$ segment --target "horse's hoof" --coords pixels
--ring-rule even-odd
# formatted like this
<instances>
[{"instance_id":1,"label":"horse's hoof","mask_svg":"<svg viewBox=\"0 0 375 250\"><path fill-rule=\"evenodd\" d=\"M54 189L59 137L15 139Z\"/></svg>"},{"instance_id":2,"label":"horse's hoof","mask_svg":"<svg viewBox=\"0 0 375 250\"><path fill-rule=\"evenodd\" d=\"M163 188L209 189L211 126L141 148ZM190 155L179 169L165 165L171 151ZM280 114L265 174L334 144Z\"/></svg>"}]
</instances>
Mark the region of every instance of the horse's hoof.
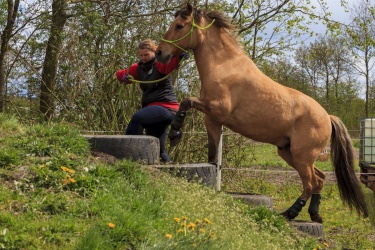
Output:
<instances>
[{"instance_id":1,"label":"horse's hoof","mask_svg":"<svg viewBox=\"0 0 375 250\"><path fill-rule=\"evenodd\" d=\"M323 222L322 217L318 214L314 215L310 215L311 220L314 222L321 223L322 225Z\"/></svg>"},{"instance_id":2,"label":"horse's hoof","mask_svg":"<svg viewBox=\"0 0 375 250\"><path fill-rule=\"evenodd\" d=\"M173 147L180 143L181 142L181 138L173 138L175 139L170 139L170 146Z\"/></svg>"},{"instance_id":3,"label":"horse's hoof","mask_svg":"<svg viewBox=\"0 0 375 250\"><path fill-rule=\"evenodd\" d=\"M280 215L284 217L284 218L288 220L292 220L294 218L291 218L288 211L285 211L285 212L278 214Z\"/></svg>"},{"instance_id":4,"label":"horse's hoof","mask_svg":"<svg viewBox=\"0 0 375 250\"><path fill-rule=\"evenodd\" d=\"M171 129L168 135L168 137L170 141L170 146L173 147L181 142L182 136L182 132L178 130L172 129Z\"/></svg>"}]
</instances>

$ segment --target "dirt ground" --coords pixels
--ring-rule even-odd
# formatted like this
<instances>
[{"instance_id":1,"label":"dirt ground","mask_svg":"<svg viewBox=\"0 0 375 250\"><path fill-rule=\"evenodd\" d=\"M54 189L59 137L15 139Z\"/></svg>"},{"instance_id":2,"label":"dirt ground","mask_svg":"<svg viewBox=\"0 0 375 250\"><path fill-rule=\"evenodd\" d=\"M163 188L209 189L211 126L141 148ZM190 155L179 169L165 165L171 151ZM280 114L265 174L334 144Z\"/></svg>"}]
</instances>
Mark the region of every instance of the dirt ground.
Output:
<instances>
[{"instance_id":1,"label":"dirt ground","mask_svg":"<svg viewBox=\"0 0 375 250\"><path fill-rule=\"evenodd\" d=\"M113 164L118 160L117 158L113 156L99 151L91 150L91 156L96 160L104 163Z\"/></svg>"}]
</instances>

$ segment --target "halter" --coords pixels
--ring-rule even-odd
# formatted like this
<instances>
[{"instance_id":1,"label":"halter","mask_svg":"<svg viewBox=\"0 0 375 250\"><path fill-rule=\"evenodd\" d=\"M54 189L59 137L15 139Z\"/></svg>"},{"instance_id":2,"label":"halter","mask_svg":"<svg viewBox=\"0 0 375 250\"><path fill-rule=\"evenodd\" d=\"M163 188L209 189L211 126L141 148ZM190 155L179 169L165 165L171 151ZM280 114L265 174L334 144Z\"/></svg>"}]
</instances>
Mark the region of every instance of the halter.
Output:
<instances>
[{"instance_id":1,"label":"halter","mask_svg":"<svg viewBox=\"0 0 375 250\"><path fill-rule=\"evenodd\" d=\"M211 20L213 21L205 27L201 27L196 24L193 17L192 24L190 31L186 34L180 38L175 40L167 40L163 38L161 40L170 44L171 44L175 46L186 53L189 52L176 44L175 43L182 40L183 39L190 35L192 40L192 34L195 27L201 30L207 29L207 28L211 27L215 20L216 19Z\"/></svg>"},{"instance_id":2,"label":"halter","mask_svg":"<svg viewBox=\"0 0 375 250\"><path fill-rule=\"evenodd\" d=\"M201 30L207 29L212 26L213 22L214 24L215 19L211 20L213 21L205 27L201 27L194 22L194 18L193 17L192 25L190 31L186 34L180 38L175 40L167 40L163 38L161 40L175 46L186 53L188 53L189 52L176 44L175 43L185 38L193 33L195 27ZM160 79L149 81L142 81L134 79L135 78L131 75L128 75L129 79L129 81L137 83L145 84L156 83L164 80L170 76L171 74L177 70L177 68L175 69L167 75ZM181 66L181 64L185 59L186 58L182 58L179 63Z\"/></svg>"}]
</instances>

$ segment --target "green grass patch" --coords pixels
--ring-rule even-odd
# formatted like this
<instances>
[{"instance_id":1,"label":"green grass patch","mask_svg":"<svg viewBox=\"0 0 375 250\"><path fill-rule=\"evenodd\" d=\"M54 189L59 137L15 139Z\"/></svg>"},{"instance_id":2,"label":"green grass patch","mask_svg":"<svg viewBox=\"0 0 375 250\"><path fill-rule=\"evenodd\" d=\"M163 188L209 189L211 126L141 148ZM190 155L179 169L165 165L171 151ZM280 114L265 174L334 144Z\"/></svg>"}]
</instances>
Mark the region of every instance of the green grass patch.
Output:
<instances>
[{"instance_id":1,"label":"green grass patch","mask_svg":"<svg viewBox=\"0 0 375 250\"><path fill-rule=\"evenodd\" d=\"M277 147L270 144L256 143L251 146L253 154L253 157L250 157L250 159L246 165L247 166L258 166L265 167L274 166L287 169L293 169L277 154ZM324 171L333 171L334 169L329 157L328 161L321 161L317 160L315 163L316 167ZM358 161L356 161L356 167L359 171Z\"/></svg>"},{"instance_id":2,"label":"green grass patch","mask_svg":"<svg viewBox=\"0 0 375 250\"><path fill-rule=\"evenodd\" d=\"M290 226L278 213L292 204L301 193L301 186L294 183L279 184L270 182L265 178L249 179L240 177L235 180L234 187L241 188L244 184L255 191L274 197L275 211L260 207L252 207L233 199L223 192L217 192L210 188L157 171L150 171L131 161L123 160L114 165L109 165L95 161L90 155L87 141L73 128L63 124L26 126L21 129L8 126L12 133L3 139L2 148L5 153L1 155L0 178L0 249L136 249L314 249L324 248L341 249L345 248L362 249L370 249L375 246L368 236L372 233L370 219L360 219L341 204L335 185L327 185L324 190L322 202L322 214L325 220L326 241L303 235ZM259 160L271 152L265 147L257 160L266 165L279 163L275 158ZM300 219L308 219L307 211L303 210Z\"/></svg>"}]
</instances>

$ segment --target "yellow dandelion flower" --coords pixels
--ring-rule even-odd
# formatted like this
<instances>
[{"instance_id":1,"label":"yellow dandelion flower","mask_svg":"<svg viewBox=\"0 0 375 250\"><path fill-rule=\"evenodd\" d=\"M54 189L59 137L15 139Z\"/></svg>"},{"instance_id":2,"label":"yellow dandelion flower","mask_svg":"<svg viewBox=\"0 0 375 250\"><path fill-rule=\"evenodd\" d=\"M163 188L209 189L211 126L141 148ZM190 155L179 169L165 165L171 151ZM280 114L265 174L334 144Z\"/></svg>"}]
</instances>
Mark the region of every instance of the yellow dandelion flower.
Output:
<instances>
[{"instance_id":1,"label":"yellow dandelion flower","mask_svg":"<svg viewBox=\"0 0 375 250\"><path fill-rule=\"evenodd\" d=\"M182 216L182 219L186 221L188 218L186 216Z\"/></svg>"},{"instance_id":2,"label":"yellow dandelion flower","mask_svg":"<svg viewBox=\"0 0 375 250\"><path fill-rule=\"evenodd\" d=\"M172 238L172 234L166 234L166 236L169 240L170 239Z\"/></svg>"},{"instance_id":3,"label":"yellow dandelion flower","mask_svg":"<svg viewBox=\"0 0 375 250\"><path fill-rule=\"evenodd\" d=\"M210 220L206 218L204 220L205 223L210 224L211 224Z\"/></svg>"},{"instance_id":4,"label":"yellow dandelion flower","mask_svg":"<svg viewBox=\"0 0 375 250\"><path fill-rule=\"evenodd\" d=\"M176 223L180 223L180 218L174 218L174 219Z\"/></svg>"},{"instance_id":5,"label":"yellow dandelion flower","mask_svg":"<svg viewBox=\"0 0 375 250\"><path fill-rule=\"evenodd\" d=\"M77 181L75 179L71 178L69 179L71 183L75 183Z\"/></svg>"},{"instance_id":6,"label":"yellow dandelion flower","mask_svg":"<svg viewBox=\"0 0 375 250\"><path fill-rule=\"evenodd\" d=\"M69 182L67 179L63 179L63 183L66 184L70 183Z\"/></svg>"},{"instance_id":7,"label":"yellow dandelion flower","mask_svg":"<svg viewBox=\"0 0 375 250\"><path fill-rule=\"evenodd\" d=\"M39 165L40 169L42 169L46 166L44 164L40 164L42 165Z\"/></svg>"},{"instance_id":8,"label":"yellow dandelion flower","mask_svg":"<svg viewBox=\"0 0 375 250\"><path fill-rule=\"evenodd\" d=\"M186 223L181 223L181 225L184 229L186 227Z\"/></svg>"},{"instance_id":9,"label":"yellow dandelion flower","mask_svg":"<svg viewBox=\"0 0 375 250\"><path fill-rule=\"evenodd\" d=\"M324 246L327 247L329 247L329 244L326 242L324 242Z\"/></svg>"},{"instance_id":10,"label":"yellow dandelion flower","mask_svg":"<svg viewBox=\"0 0 375 250\"><path fill-rule=\"evenodd\" d=\"M71 169L64 166L61 167L61 169L65 172L72 173L76 172L75 171Z\"/></svg>"},{"instance_id":11,"label":"yellow dandelion flower","mask_svg":"<svg viewBox=\"0 0 375 250\"><path fill-rule=\"evenodd\" d=\"M199 220L198 218L195 223L198 224L202 223L201 222L200 218Z\"/></svg>"},{"instance_id":12,"label":"yellow dandelion flower","mask_svg":"<svg viewBox=\"0 0 375 250\"><path fill-rule=\"evenodd\" d=\"M115 224L113 223L108 223L108 227L110 228L114 228L115 226Z\"/></svg>"},{"instance_id":13,"label":"yellow dandelion flower","mask_svg":"<svg viewBox=\"0 0 375 250\"><path fill-rule=\"evenodd\" d=\"M188 226L188 229L191 229L193 232L196 225L194 223L190 222Z\"/></svg>"},{"instance_id":14,"label":"yellow dandelion flower","mask_svg":"<svg viewBox=\"0 0 375 250\"><path fill-rule=\"evenodd\" d=\"M177 232L179 234L184 232L184 230L182 229L178 229Z\"/></svg>"},{"instance_id":15,"label":"yellow dandelion flower","mask_svg":"<svg viewBox=\"0 0 375 250\"><path fill-rule=\"evenodd\" d=\"M210 238L215 238L216 236L217 235L213 232L210 233Z\"/></svg>"},{"instance_id":16,"label":"yellow dandelion flower","mask_svg":"<svg viewBox=\"0 0 375 250\"><path fill-rule=\"evenodd\" d=\"M201 229L198 231L204 234L206 232L205 229Z\"/></svg>"}]
</instances>

